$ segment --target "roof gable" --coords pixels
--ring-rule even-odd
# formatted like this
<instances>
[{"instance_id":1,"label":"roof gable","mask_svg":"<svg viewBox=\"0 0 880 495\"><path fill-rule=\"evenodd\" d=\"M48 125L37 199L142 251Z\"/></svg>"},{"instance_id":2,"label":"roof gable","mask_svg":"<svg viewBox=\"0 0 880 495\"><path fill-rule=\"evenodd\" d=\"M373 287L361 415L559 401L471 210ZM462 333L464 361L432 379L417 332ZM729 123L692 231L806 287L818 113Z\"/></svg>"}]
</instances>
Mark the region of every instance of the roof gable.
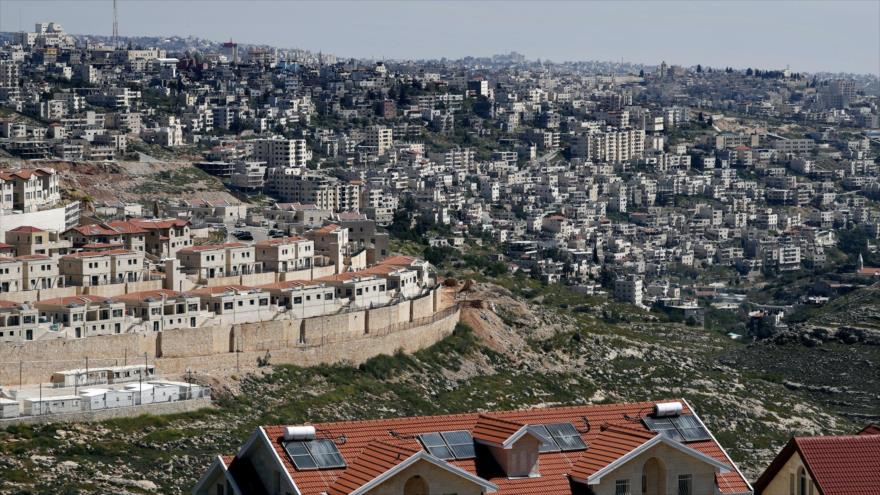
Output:
<instances>
[{"instance_id":1,"label":"roof gable","mask_svg":"<svg viewBox=\"0 0 880 495\"><path fill-rule=\"evenodd\" d=\"M622 427L609 427L594 441L572 470L571 477L577 481L592 485L600 483L604 476L611 473L641 454L660 445L666 445L694 458L696 460L711 465L723 473L730 471L731 467L724 463L708 455L662 435L634 430Z\"/></svg>"}]
</instances>

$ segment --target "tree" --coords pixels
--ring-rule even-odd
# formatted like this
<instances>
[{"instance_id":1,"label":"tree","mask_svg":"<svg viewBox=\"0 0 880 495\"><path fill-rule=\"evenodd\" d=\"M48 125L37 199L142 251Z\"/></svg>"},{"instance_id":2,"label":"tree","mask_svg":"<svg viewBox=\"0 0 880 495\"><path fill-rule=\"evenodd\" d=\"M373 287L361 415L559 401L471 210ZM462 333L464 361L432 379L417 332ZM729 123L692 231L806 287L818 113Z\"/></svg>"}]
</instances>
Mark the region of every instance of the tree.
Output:
<instances>
[{"instance_id":1,"label":"tree","mask_svg":"<svg viewBox=\"0 0 880 495\"><path fill-rule=\"evenodd\" d=\"M752 68L748 68L746 71L746 76L752 76L754 73Z\"/></svg>"},{"instance_id":2,"label":"tree","mask_svg":"<svg viewBox=\"0 0 880 495\"><path fill-rule=\"evenodd\" d=\"M645 77L645 73L643 69L639 71L639 76L640 78L644 78Z\"/></svg>"},{"instance_id":3,"label":"tree","mask_svg":"<svg viewBox=\"0 0 880 495\"><path fill-rule=\"evenodd\" d=\"M696 67L696 72L698 73L702 73L703 71L701 64L698 64Z\"/></svg>"}]
</instances>

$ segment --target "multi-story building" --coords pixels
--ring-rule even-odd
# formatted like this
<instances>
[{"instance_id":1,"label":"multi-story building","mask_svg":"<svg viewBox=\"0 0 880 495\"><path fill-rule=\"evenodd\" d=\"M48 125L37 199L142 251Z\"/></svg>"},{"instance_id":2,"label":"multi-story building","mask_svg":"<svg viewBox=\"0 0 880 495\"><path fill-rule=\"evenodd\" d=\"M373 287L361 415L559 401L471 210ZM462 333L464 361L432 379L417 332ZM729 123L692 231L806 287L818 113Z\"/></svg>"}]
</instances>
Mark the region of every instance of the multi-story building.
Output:
<instances>
[{"instance_id":1,"label":"multi-story building","mask_svg":"<svg viewBox=\"0 0 880 495\"><path fill-rule=\"evenodd\" d=\"M208 279L257 273L262 266L256 259L254 246L242 243L234 242L225 244L192 246L178 251L176 255L187 272L196 276L199 281L204 281Z\"/></svg>"},{"instance_id":2,"label":"multi-story building","mask_svg":"<svg viewBox=\"0 0 880 495\"><path fill-rule=\"evenodd\" d=\"M335 289L324 282L314 282L295 280L289 280L257 286L270 294L272 304L291 312L292 316L298 318L307 318L336 313L341 307L340 300L335 297Z\"/></svg>"},{"instance_id":3,"label":"multi-story building","mask_svg":"<svg viewBox=\"0 0 880 495\"><path fill-rule=\"evenodd\" d=\"M199 297L202 311L214 312L213 320L221 324L236 324L266 321L275 317L279 309L271 304L269 293L261 289L239 285L222 285L195 289L187 293Z\"/></svg>"},{"instance_id":4,"label":"multi-story building","mask_svg":"<svg viewBox=\"0 0 880 495\"><path fill-rule=\"evenodd\" d=\"M312 153L304 139L294 139L272 138L270 139L260 139L253 142L253 152L252 156L254 161L263 162L270 168L304 168L312 157Z\"/></svg>"},{"instance_id":5,"label":"multi-story building","mask_svg":"<svg viewBox=\"0 0 880 495\"><path fill-rule=\"evenodd\" d=\"M643 287L643 281L640 277L634 276L630 276L617 279L614 284L614 298L619 301L638 305L642 305L644 292Z\"/></svg>"},{"instance_id":6,"label":"multi-story building","mask_svg":"<svg viewBox=\"0 0 880 495\"><path fill-rule=\"evenodd\" d=\"M273 271L279 273L308 269L312 267L315 251L313 241L300 237L287 237L260 241L255 244L255 260L262 265L264 271Z\"/></svg>"},{"instance_id":7,"label":"multi-story building","mask_svg":"<svg viewBox=\"0 0 880 495\"><path fill-rule=\"evenodd\" d=\"M22 262L13 258L0 257L0 293L13 293L22 290L22 283L23 279L22 272Z\"/></svg>"},{"instance_id":8,"label":"multi-story building","mask_svg":"<svg viewBox=\"0 0 880 495\"><path fill-rule=\"evenodd\" d=\"M146 252L151 255L162 258L173 258L179 250L193 245L190 229L191 224L188 220L178 219L161 220L131 219L130 223L135 226L146 231L145 242Z\"/></svg>"},{"instance_id":9,"label":"multi-story building","mask_svg":"<svg viewBox=\"0 0 880 495\"><path fill-rule=\"evenodd\" d=\"M64 285L64 278L60 273L58 260L54 258L44 255L25 255L14 258L22 263L22 268L23 290L39 290L56 288Z\"/></svg>"},{"instance_id":10,"label":"multi-story building","mask_svg":"<svg viewBox=\"0 0 880 495\"><path fill-rule=\"evenodd\" d=\"M0 343L13 342L29 341L38 339L49 330L48 325L40 325L39 318L39 310L31 305L7 301L0 300Z\"/></svg>"},{"instance_id":11,"label":"multi-story building","mask_svg":"<svg viewBox=\"0 0 880 495\"><path fill-rule=\"evenodd\" d=\"M6 243L14 247L16 253L20 256L37 254L41 255L56 256L66 254L72 246L71 242L62 238L58 232L44 230L36 227L28 226L22 226L9 231L5 233Z\"/></svg>"},{"instance_id":12,"label":"multi-story building","mask_svg":"<svg viewBox=\"0 0 880 495\"><path fill-rule=\"evenodd\" d=\"M53 206L61 200L61 193L58 175L54 169L46 168L26 169L9 172L0 172L0 180L12 183L12 208L25 212L32 212L48 206ZM7 202L4 193L4 204Z\"/></svg>"},{"instance_id":13,"label":"multi-story building","mask_svg":"<svg viewBox=\"0 0 880 495\"><path fill-rule=\"evenodd\" d=\"M40 301L34 304L39 311L41 318L45 318L50 323L60 325L69 338L81 338L99 335L109 335L127 332L137 324L133 319L126 316L124 303L116 300L94 295L62 297Z\"/></svg>"},{"instance_id":14,"label":"multi-story building","mask_svg":"<svg viewBox=\"0 0 880 495\"><path fill-rule=\"evenodd\" d=\"M128 314L141 319L146 331L162 331L167 329L184 328L195 328L201 325L208 315L201 311L199 298L193 295L165 289L154 290L128 293L114 298L124 303Z\"/></svg>"},{"instance_id":15,"label":"multi-story building","mask_svg":"<svg viewBox=\"0 0 880 495\"><path fill-rule=\"evenodd\" d=\"M366 134L365 144L370 147L375 148L377 155L382 156L393 146L393 128L377 125L369 128Z\"/></svg>"}]
</instances>

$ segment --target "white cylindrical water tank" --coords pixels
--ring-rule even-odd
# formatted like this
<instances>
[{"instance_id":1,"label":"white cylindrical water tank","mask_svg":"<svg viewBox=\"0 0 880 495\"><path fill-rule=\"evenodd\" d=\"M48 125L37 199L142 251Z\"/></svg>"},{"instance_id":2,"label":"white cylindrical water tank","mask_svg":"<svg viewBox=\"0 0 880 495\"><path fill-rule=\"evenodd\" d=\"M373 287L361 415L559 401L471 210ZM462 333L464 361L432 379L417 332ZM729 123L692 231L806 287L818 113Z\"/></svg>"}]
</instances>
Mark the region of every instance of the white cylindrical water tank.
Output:
<instances>
[{"instance_id":1,"label":"white cylindrical water tank","mask_svg":"<svg viewBox=\"0 0 880 495\"><path fill-rule=\"evenodd\" d=\"M283 439L286 441L306 441L315 439L316 434L316 430L314 426L307 425L303 426L289 426L285 427Z\"/></svg>"},{"instance_id":2,"label":"white cylindrical water tank","mask_svg":"<svg viewBox=\"0 0 880 495\"><path fill-rule=\"evenodd\" d=\"M666 417L677 416L681 414L683 410L683 406L681 402L671 402L659 403L655 404L654 409L654 417Z\"/></svg>"}]
</instances>

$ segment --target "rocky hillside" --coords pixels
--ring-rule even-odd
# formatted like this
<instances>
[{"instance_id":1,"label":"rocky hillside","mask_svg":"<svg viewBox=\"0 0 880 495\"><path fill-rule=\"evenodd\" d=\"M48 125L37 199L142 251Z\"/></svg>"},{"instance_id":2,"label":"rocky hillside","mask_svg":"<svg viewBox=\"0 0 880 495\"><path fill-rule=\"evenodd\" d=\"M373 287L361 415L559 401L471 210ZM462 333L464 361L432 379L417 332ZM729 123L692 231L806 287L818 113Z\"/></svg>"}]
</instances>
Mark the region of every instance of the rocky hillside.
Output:
<instances>
[{"instance_id":1,"label":"rocky hillside","mask_svg":"<svg viewBox=\"0 0 880 495\"><path fill-rule=\"evenodd\" d=\"M880 358L877 345L832 343L809 347L798 344L744 344L701 328L667 323L652 314L569 292L562 286L507 288L480 283L458 294L464 306L463 321L452 337L414 355L379 356L358 367L341 365L306 368L279 366L233 380L216 408L185 415L118 420L92 425L51 425L11 428L0 435L0 493L187 493L215 455L233 453L256 425L560 405L684 397L698 410L722 443L753 479L791 434L843 433L855 430L879 411L875 380L855 380L847 374L858 368L871 377Z\"/></svg>"}]
</instances>

